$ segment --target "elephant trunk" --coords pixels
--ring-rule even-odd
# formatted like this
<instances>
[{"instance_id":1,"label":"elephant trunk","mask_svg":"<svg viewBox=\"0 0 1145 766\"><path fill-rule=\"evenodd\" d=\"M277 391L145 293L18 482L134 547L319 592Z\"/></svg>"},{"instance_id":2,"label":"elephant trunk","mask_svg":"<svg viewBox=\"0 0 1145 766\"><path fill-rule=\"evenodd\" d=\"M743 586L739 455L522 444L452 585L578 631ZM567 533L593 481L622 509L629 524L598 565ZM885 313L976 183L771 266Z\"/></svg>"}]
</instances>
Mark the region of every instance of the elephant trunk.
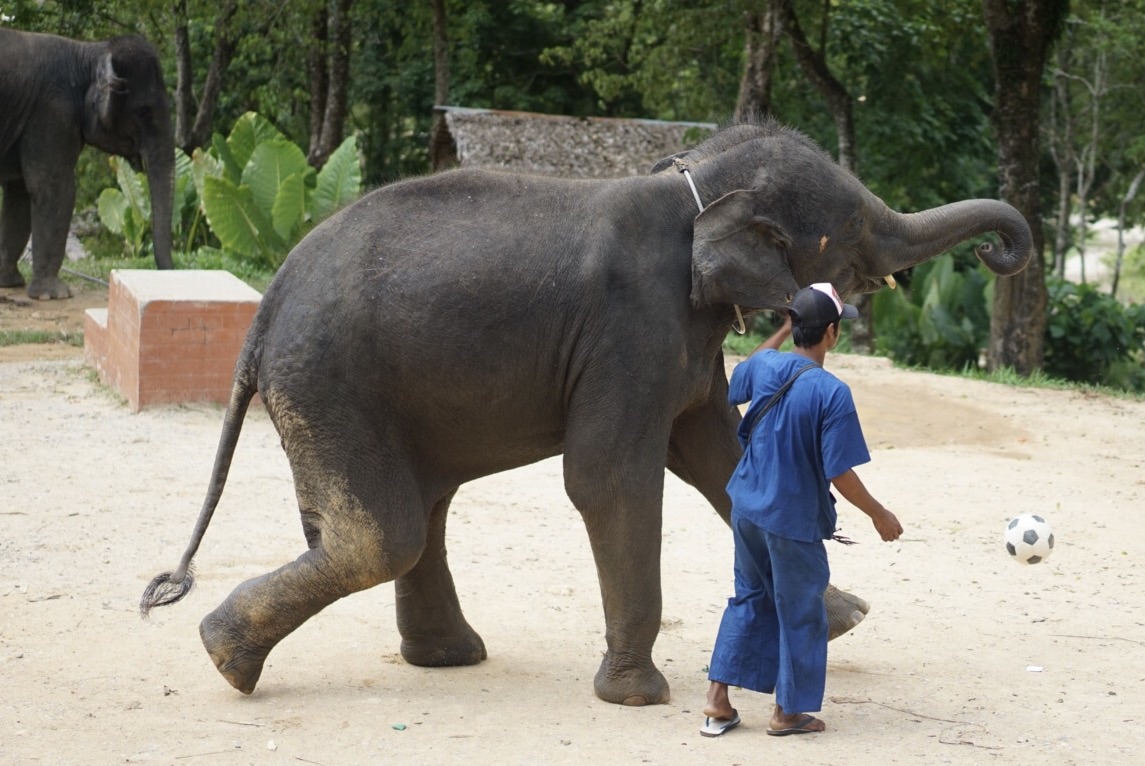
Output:
<instances>
[{"instance_id":1,"label":"elephant trunk","mask_svg":"<svg viewBox=\"0 0 1145 766\"><path fill-rule=\"evenodd\" d=\"M894 221L889 232L884 230L885 246L878 263L878 274L889 274L903 270L934 257L973 237L989 232L996 232L1002 240L1001 252L991 243L982 243L975 249L979 259L997 275L1008 276L1018 273L1027 265L1033 250L1033 241L1030 227L1021 213L1007 203L988 199L976 199L958 202L912 214L892 214Z\"/></svg>"},{"instance_id":2,"label":"elephant trunk","mask_svg":"<svg viewBox=\"0 0 1145 766\"><path fill-rule=\"evenodd\" d=\"M173 269L172 250L172 213L174 190L174 150L172 138L168 131L167 141L159 140L143 152L151 199L153 248L156 264L159 269Z\"/></svg>"}]
</instances>

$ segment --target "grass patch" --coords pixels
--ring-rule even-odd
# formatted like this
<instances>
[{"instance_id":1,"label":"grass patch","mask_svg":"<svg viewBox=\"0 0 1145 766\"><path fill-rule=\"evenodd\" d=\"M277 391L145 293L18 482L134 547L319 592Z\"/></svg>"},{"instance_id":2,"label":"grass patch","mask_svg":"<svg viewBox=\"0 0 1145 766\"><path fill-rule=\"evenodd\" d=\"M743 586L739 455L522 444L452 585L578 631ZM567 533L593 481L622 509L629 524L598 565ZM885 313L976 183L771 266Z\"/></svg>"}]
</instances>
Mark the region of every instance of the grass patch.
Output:
<instances>
[{"instance_id":1,"label":"grass patch","mask_svg":"<svg viewBox=\"0 0 1145 766\"><path fill-rule=\"evenodd\" d=\"M1050 376L1040 369L1027 376L1021 375L1012 368L1004 368L999 370L989 371L978 369L969 369L961 371L943 371L925 370L932 372L952 375L1017 387L1022 387L1053 390L1066 390L1121 399L1138 401L1145 400L1145 393L1130 391L1125 389L1067 380Z\"/></svg>"},{"instance_id":2,"label":"grass patch","mask_svg":"<svg viewBox=\"0 0 1145 766\"><path fill-rule=\"evenodd\" d=\"M224 253L204 251L200 253L187 254L179 252L172 254L176 269L224 270L231 273L262 294L275 275L273 271L258 267L248 261L235 258ZM87 259L67 262L65 268L107 284L111 271L117 269L155 270L155 264L152 257L131 258L122 256L112 257L88 257ZM67 272L61 272L61 277L71 286L92 285L91 281Z\"/></svg>"},{"instance_id":3,"label":"grass patch","mask_svg":"<svg viewBox=\"0 0 1145 766\"><path fill-rule=\"evenodd\" d=\"M82 332L26 330L0 330L0 347L4 347L31 344L48 344L57 343L77 347L83 347L84 339Z\"/></svg>"}]
</instances>

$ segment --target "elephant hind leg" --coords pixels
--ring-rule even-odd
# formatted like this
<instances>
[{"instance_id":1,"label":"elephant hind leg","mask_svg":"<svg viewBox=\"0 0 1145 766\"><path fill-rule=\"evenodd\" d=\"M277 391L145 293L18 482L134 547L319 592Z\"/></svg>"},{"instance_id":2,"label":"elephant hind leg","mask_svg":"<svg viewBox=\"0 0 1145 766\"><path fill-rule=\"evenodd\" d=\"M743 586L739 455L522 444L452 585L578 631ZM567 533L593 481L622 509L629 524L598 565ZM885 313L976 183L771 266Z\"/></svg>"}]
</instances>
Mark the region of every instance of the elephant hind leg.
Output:
<instances>
[{"instance_id":1,"label":"elephant hind leg","mask_svg":"<svg viewBox=\"0 0 1145 766\"><path fill-rule=\"evenodd\" d=\"M333 444L312 445L285 439L309 549L294 561L274 571L242 583L200 625L200 637L217 668L233 687L249 695L255 688L267 656L275 645L315 614L342 597L400 577L415 567L424 550L426 537L426 511L423 495L407 463L379 449L364 449L364 439L348 438L345 443L355 445L353 453L339 452Z\"/></svg>"},{"instance_id":2,"label":"elephant hind leg","mask_svg":"<svg viewBox=\"0 0 1145 766\"><path fill-rule=\"evenodd\" d=\"M833 640L849 631L863 620L870 609L869 603L857 596L837 588L833 585L828 585L824 598L828 616L829 630L829 640Z\"/></svg>"},{"instance_id":3,"label":"elephant hind leg","mask_svg":"<svg viewBox=\"0 0 1145 766\"><path fill-rule=\"evenodd\" d=\"M434 505L429 521L425 551L416 565L395 582L397 622L402 637L401 654L406 661L414 665L430 667L472 665L487 659L486 648L481 638L464 618L446 557L446 521L450 503L456 490L452 490Z\"/></svg>"}]
</instances>

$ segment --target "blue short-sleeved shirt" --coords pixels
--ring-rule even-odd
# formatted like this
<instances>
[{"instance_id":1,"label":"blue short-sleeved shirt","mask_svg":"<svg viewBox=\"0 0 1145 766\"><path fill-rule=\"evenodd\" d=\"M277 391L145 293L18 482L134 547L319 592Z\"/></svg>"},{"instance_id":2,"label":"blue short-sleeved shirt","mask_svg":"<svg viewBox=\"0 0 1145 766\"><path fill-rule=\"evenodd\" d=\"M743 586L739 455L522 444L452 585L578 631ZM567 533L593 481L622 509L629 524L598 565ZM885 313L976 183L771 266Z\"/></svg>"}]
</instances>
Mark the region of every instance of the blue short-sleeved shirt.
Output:
<instances>
[{"instance_id":1,"label":"blue short-sleeved shirt","mask_svg":"<svg viewBox=\"0 0 1145 766\"><path fill-rule=\"evenodd\" d=\"M822 367L804 372L750 434L750 423L775 392L809 361L798 354L767 349L756 353L735 368L730 381L728 400L733 405L751 402L738 432L745 451L726 489L733 503L733 514L749 518L762 529L785 538L809 542L830 538L836 530L835 500L830 492L829 480L870 459L849 387Z\"/></svg>"}]
</instances>

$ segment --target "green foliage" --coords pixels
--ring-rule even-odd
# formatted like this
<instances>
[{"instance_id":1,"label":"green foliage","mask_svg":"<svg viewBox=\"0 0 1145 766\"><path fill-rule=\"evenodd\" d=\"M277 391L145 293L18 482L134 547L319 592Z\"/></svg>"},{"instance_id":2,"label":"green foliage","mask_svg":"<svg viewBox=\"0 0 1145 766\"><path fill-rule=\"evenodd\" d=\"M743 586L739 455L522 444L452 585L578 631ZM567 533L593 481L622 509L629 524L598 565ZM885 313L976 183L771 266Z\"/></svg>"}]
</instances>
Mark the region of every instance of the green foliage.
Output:
<instances>
[{"instance_id":1,"label":"green foliage","mask_svg":"<svg viewBox=\"0 0 1145 766\"><path fill-rule=\"evenodd\" d=\"M545 49L540 57L541 63L578 70L580 82L592 88L598 98L597 108L619 116L649 116L672 120L719 120L734 110L744 44L742 14L748 10L749 3L720 0L656 0L613 0L580 3L570 16L568 40Z\"/></svg>"},{"instance_id":2,"label":"green foliage","mask_svg":"<svg viewBox=\"0 0 1145 766\"><path fill-rule=\"evenodd\" d=\"M122 238L122 254L133 259L153 253L153 243L151 237L151 210L150 193L146 173L133 172L128 162L112 155L107 161L115 176L118 188L103 188L96 200L96 208L101 222L108 231ZM198 215L197 194L193 179L191 162L184 152L176 148L174 191L172 202L172 235L176 251L183 232L189 233L185 248L189 250L195 236Z\"/></svg>"},{"instance_id":3,"label":"green foliage","mask_svg":"<svg viewBox=\"0 0 1145 766\"><path fill-rule=\"evenodd\" d=\"M103 190L96 201L100 219L104 226L113 233L123 237L125 254L129 257L140 257L146 250L146 236L149 230L151 213L149 192L145 175L133 172L126 161L114 156L108 160L115 173L119 188L108 188Z\"/></svg>"},{"instance_id":4,"label":"green foliage","mask_svg":"<svg viewBox=\"0 0 1145 766\"><path fill-rule=\"evenodd\" d=\"M1076 284L1051 276L1048 281L1048 302L1044 368L1047 373L1075 381L1098 384L1135 391L1145 391L1145 304L1124 305L1090 284Z\"/></svg>"},{"instance_id":5,"label":"green foliage","mask_svg":"<svg viewBox=\"0 0 1145 766\"><path fill-rule=\"evenodd\" d=\"M1067 60L1057 64L1066 70L1063 83L1069 94L1067 105L1057 104L1060 120L1068 118L1073 122L1073 139L1075 152L1094 151L1095 171L1089 196L1090 210L1098 216L1116 217L1130 181L1145 161L1145 139L1140 116L1145 107L1145 89L1138 87L1145 77L1145 58L1140 55L1142 40L1145 36L1145 0L1072 0L1065 34L1060 44ZM1126 211L1130 225L1145 220L1145 196L1139 195ZM1067 157L1062 160L1071 164L1080 160ZM1099 125L1093 129L1095 109Z\"/></svg>"},{"instance_id":6,"label":"green foliage","mask_svg":"<svg viewBox=\"0 0 1145 766\"><path fill-rule=\"evenodd\" d=\"M238 120L227 138L216 134L208 151L197 150L192 159L176 148L175 183L172 214L174 239L183 242L182 253L189 255L218 242L229 256L250 261L262 268L277 269L291 248L316 224L358 196L361 188L361 174L355 137L346 138L318 173L307 164L303 151L259 115L250 112ZM123 238L122 254L135 259L149 253L150 201L145 174L132 172L126 162L113 156L110 160L119 187L103 189L98 199L99 219L108 230ZM205 217L209 230L200 225Z\"/></svg>"},{"instance_id":7,"label":"green foliage","mask_svg":"<svg viewBox=\"0 0 1145 766\"><path fill-rule=\"evenodd\" d=\"M908 366L923 366L933 369L962 369L976 366L989 337L989 304L992 276L981 266L958 269L955 254L948 254L913 268L909 284L898 290L882 290L874 295L874 314L876 333L876 351Z\"/></svg>"},{"instance_id":8,"label":"green foliage","mask_svg":"<svg viewBox=\"0 0 1145 766\"><path fill-rule=\"evenodd\" d=\"M237 121L228 137L213 136L211 149L196 151L191 163L191 173L203 213L224 251L272 269L280 265L290 250L313 226L358 195L362 186L355 137L347 138L317 174L307 163L303 151L259 114L247 113Z\"/></svg>"},{"instance_id":9,"label":"green foliage","mask_svg":"<svg viewBox=\"0 0 1145 766\"><path fill-rule=\"evenodd\" d=\"M1117 297L1130 302L1145 302L1145 244L1138 244L1137 246L1128 248L1124 254ZM1108 257L1108 266L1112 269L1112 263L1116 255L1112 253Z\"/></svg>"}]
</instances>

